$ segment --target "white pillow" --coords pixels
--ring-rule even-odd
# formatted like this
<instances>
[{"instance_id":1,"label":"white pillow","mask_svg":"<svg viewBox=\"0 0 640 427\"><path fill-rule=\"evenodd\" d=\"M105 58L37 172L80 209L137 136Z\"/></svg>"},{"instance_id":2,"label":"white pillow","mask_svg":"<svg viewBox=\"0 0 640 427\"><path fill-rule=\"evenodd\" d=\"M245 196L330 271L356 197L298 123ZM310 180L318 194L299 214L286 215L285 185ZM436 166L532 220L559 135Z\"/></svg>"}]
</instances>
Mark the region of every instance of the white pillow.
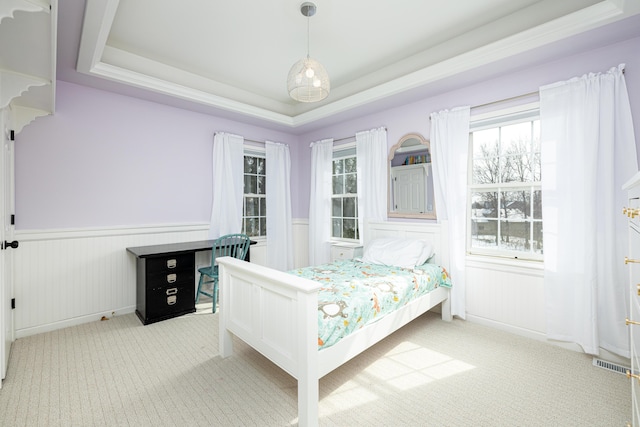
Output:
<instances>
[{"instance_id":1,"label":"white pillow","mask_svg":"<svg viewBox=\"0 0 640 427\"><path fill-rule=\"evenodd\" d=\"M395 238L381 238L373 240L365 245L364 252L362 258L363 262L408 268L424 264L434 253L434 246L429 242L417 239Z\"/></svg>"}]
</instances>

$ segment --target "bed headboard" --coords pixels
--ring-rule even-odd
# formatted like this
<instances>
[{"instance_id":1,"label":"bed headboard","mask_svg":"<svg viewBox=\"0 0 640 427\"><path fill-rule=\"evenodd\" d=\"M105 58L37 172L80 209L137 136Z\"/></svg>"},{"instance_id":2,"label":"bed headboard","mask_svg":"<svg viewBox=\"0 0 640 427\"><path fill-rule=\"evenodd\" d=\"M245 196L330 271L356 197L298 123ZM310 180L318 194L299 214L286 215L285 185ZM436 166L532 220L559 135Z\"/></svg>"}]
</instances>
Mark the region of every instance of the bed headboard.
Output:
<instances>
[{"instance_id":1,"label":"bed headboard","mask_svg":"<svg viewBox=\"0 0 640 427\"><path fill-rule=\"evenodd\" d=\"M378 221L370 221L365 225L364 240L365 245L374 238L395 237L403 237L424 240L431 242L434 246L435 250L435 254L431 261L449 269L449 252L447 222L443 221L438 223L428 222L400 222Z\"/></svg>"}]
</instances>

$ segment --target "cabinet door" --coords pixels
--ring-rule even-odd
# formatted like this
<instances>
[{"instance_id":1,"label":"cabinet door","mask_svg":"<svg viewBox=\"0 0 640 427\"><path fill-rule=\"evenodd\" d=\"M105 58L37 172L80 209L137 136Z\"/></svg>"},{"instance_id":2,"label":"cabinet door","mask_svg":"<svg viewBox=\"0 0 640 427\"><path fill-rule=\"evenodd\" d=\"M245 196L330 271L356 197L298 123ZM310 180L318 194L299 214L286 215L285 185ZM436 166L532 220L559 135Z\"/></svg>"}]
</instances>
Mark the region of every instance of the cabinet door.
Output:
<instances>
[{"instance_id":1,"label":"cabinet door","mask_svg":"<svg viewBox=\"0 0 640 427\"><path fill-rule=\"evenodd\" d=\"M423 167L418 168L396 169L392 171L394 202L394 210L406 213L424 213L426 209L425 206L426 202L425 185L425 171Z\"/></svg>"}]
</instances>

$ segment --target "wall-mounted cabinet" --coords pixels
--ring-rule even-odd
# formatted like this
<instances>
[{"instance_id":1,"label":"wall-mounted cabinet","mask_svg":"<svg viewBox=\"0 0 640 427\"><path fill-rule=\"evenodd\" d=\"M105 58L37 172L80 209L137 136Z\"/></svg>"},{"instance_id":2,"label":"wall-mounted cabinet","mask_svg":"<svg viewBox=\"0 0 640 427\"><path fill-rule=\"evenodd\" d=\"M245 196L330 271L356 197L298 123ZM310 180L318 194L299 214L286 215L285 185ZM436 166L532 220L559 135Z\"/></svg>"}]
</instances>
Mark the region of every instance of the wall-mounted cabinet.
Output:
<instances>
[{"instance_id":1,"label":"wall-mounted cabinet","mask_svg":"<svg viewBox=\"0 0 640 427\"><path fill-rule=\"evenodd\" d=\"M10 112L8 122L4 126L19 133L22 128L37 117L52 114L55 106L56 57L57 35L57 0L3 0L0 4L0 110L8 108Z\"/></svg>"},{"instance_id":2,"label":"wall-mounted cabinet","mask_svg":"<svg viewBox=\"0 0 640 427\"><path fill-rule=\"evenodd\" d=\"M429 194L427 184L430 173L431 163L423 163L421 164L416 164L397 166L391 167L391 179L392 187L391 191L393 207L394 211L401 212L408 214L423 214L434 209L432 206L428 206L432 198Z\"/></svg>"}]
</instances>

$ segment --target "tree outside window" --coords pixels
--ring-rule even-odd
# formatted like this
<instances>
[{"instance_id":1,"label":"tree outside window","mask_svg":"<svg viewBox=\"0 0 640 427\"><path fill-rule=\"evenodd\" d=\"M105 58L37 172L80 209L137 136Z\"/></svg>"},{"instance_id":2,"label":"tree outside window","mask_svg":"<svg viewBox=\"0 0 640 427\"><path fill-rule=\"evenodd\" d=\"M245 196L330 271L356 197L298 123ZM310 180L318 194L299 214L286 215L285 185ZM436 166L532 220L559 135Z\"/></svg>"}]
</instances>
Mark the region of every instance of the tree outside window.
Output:
<instances>
[{"instance_id":1,"label":"tree outside window","mask_svg":"<svg viewBox=\"0 0 640 427\"><path fill-rule=\"evenodd\" d=\"M339 158L334 158L332 166L332 237L338 239L359 239L357 197L357 168L356 155Z\"/></svg>"},{"instance_id":2,"label":"tree outside window","mask_svg":"<svg viewBox=\"0 0 640 427\"><path fill-rule=\"evenodd\" d=\"M266 158L255 155L244 155L244 189L243 212L243 233L251 237L266 237Z\"/></svg>"},{"instance_id":3,"label":"tree outside window","mask_svg":"<svg viewBox=\"0 0 640 427\"><path fill-rule=\"evenodd\" d=\"M539 120L528 121L475 131L471 133L472 154L472 165L470 191L470 252L512 256L520 258L541 259L543 252L541 193L540 126Z\"/></svg>"}]
</instances>

